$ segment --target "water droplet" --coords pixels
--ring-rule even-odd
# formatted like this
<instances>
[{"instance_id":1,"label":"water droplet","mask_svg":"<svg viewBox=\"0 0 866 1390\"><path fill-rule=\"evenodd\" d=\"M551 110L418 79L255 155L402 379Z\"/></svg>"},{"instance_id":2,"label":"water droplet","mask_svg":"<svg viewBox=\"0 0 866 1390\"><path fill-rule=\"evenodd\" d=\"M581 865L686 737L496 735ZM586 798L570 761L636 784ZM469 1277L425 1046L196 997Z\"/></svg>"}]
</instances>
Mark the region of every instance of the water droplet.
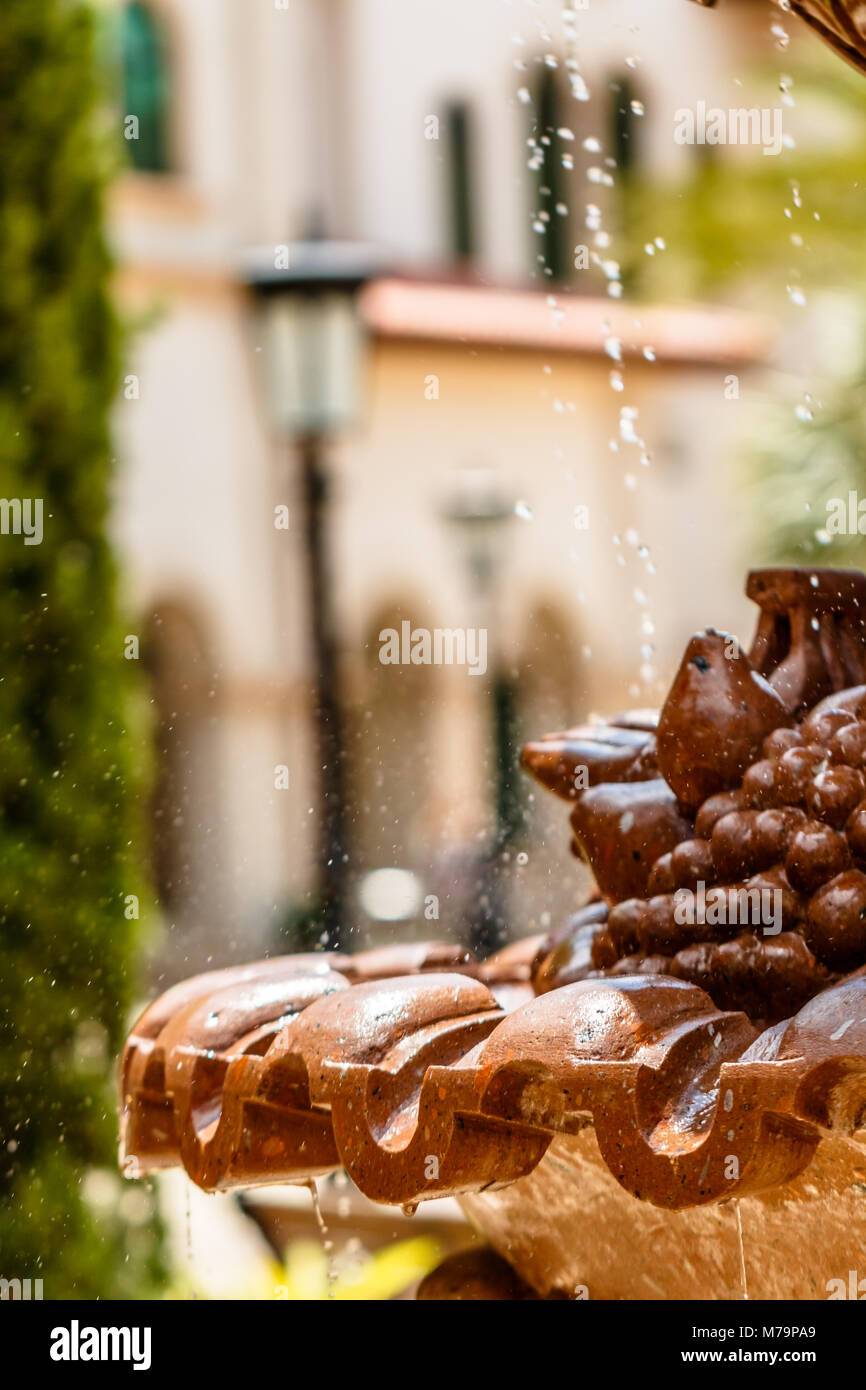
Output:
<instances>
[{"instance_id":1,"label":"water droplet","mask_svg":"<svg viewBox=\"0 0 866 1390\"><path fill-rule=\"evenodd\" d=\"M626 443L638 445L642 442L637 435L635 426L638 416L638 410L634 407L625 406L620 413L620 438Z\"/></svg>"},{"instance_id":2,"label":"water droplet","mask_svg":"<svg viewBox=\"0 0 866 1390\"><path fill-rule=\"evenodd\" d=\"M514 511L515 515L524 520L529 521L533 520L533 511L527 502L521 499L517 501L514 507Z\"/></svg>"}]
</instances>

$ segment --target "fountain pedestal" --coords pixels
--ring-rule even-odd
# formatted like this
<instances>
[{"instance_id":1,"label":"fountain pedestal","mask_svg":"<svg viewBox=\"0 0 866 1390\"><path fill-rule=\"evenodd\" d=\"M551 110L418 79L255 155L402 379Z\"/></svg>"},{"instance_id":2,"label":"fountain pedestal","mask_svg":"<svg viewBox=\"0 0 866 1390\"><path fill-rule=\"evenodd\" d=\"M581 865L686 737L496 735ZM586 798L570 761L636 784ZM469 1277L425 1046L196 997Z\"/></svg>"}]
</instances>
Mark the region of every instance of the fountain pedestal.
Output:
<instances>
[{"instance_id":1,"label":"fountain pedestal","mask_svg":"<svg viewBox=\"0 0 866 1390\"><path fill-rule=\"evenodd\" d=\"M634 1198L616 1183L601 1155L591 1126L575 1136L557 1136L532 1174L498 1190L462 1196L461 1206L490 1244L539 1295L561 1294L607 1300L821 1300L850 1289L850 1271L859 1271L866 1297L866 1260L863 1253L866 1228L866 1130L849 1140L823 1140L806 1171L790 1183L739 1199L670 1212Z\"/></svg>"}]
</instances>

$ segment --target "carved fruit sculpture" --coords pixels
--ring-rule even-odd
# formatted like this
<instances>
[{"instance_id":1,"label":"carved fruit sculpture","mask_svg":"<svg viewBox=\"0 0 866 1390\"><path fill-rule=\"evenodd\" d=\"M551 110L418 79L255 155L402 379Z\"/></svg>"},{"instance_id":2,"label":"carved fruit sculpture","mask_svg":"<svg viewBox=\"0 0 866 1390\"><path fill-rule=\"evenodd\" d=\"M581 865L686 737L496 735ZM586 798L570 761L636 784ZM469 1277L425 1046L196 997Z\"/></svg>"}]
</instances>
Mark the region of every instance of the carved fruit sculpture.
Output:
<instances>
[{"instance_id":1,"label":"carved fruit sculpture","mask_svg":"<svg viewBox=\"0 0 866 1390\"><path fill-rule=\"evenodd\" d=\"M732 638L711 629L692 637L652 735L645 711L635 721L578 730L527 746L523 764L548 787L575 803L571 818L575 846L594 871L601 899L582 911L541 950L535 987L543 989L593 976L639 972L668 975L702 986L720 1008L739 1008L755 1019L771 1022L786 1017L841 974L866 963L866 684L862 615L866 613L866 578L854 572L780 570L752 572L746 592L761 606L761 620L749 655Z\"/></svg>"},{"instance_id":2,"label":"carved fruit sculpture","mask_svg":"<svg viewBox=\"0 0 866 1390\"><path fill-rule=\"evenodd\" d=\"M866 954L866 576L841 572L784 570L752 573L747 590L762 612L751 650L712 630L692 639L660 716L643 710L544 739L524 749L524 765L570 805L574 846L597 876L595 899L547 939L517 941L483 963L447 944L398 946L353 956L315 953L264 961L187 980L150 1004L130 1032L121 1066L121 1150L125 1171L133 1176L180 1163L205 1190L316 1178L341 1164L368 1198L411 1205L441 1194L457 1195L497 1248L539 1293L570 1288L601 1251L600 1285L619 1297L606 1218L645 1230L649 1260L662 1239L677 1245L684 1231L637 1216L632 1197L675 1212L786 1193L761 1209L767 1288L790 1287L790 1268L782 1254L791 1202L819 1189L830 1195L808 1229L835 1233L827 1259L848 1260L848 1201L858 1179L866 1103ZM702 1268L716 1270L718 1225L696 1223L706 1237ZM791 1187L815 1161L802 1190ZM504 1297L520 1297L506 1278Z\"/></svg>"}]
</instances>

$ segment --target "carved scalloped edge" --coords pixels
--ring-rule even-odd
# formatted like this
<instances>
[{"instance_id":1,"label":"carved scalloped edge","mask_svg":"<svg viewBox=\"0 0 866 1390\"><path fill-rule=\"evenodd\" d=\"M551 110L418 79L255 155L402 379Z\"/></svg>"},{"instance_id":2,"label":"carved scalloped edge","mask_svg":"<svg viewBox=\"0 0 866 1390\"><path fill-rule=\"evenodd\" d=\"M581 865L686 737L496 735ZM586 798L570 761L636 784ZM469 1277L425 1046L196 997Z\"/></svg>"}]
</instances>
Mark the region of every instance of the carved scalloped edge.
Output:
<instances>
[{"instance_id":1,"label":"carved scalloped edge","mask_svg":"<svg viewBox=\"0 0 866 1390\"><path fill-rule=\"evenodd\" d=\"M508 1183L531 1172L555 1135L593 1124L602 1156L614 1177L632 1194L666 1208L683 1208L772 1187L801 1173L827 1130L853 1135L866 1111L866 970L815 996L795 1017L760 1034L743 1014L721 1012L699 988L668 977L633 976L579 982L527 1001L506 1015L470 963L464 973L415 973L351 984L364 970L363 958L291 957L246 969L241 980L200 976L151 1006L130 1036L122 1066L122 1157L129 1176L182 1162L194 1182L207 1189L309 1179L343 1164L361 1191L374 1200L401 1204Z\"/></svg>"},{"instance_id":2,"label":"carved scalloped edge","mask_svg":"<svg viewBox=\"0 0 866 1390\"><path fill-rule=\"evenodd\" d=\"M531 997L530 969L543 937L537 936L514 942L481 964L460 946L441 943L398 944L352 955L315 952L275 958L209 972L180 982L150 1004L130 1031L120 1063L120 1148L124 1169L131 1176L184 1162L196 1168L200 1149L210 1155L218 1148L207 1133L207 1109L220 1109L225 1070L234 1056L263 1053L287 1020L314 1000L359 982L448 970L482 978L501 1007L513 1007ZM336 1164L329 1120L322 1126L317 1119L306 1127L316 1131L316 1143L306 1144L312 1172L325 1171Z\"/></svg>"}]
</instances>

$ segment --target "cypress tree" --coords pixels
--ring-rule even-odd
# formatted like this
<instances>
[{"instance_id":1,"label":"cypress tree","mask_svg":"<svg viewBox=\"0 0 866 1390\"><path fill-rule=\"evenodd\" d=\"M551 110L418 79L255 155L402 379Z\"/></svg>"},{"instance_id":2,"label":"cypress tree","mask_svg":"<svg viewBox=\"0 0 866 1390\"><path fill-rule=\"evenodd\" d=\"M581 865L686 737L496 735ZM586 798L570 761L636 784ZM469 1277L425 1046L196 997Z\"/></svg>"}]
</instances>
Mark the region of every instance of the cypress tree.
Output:
<instances>
[{"instance_id":1,"label":"cypress tree","mask_svg":"<svg viewBox=\"0 0 866 1390\"><path fill-rule=\"evenodd\" d=\"M92 16L81 0L2 0L0 24L0 495L0 766L0 1276L44 1279L44 1298L126 1296L141 1292L157 1272L158 1254L146 1190L117 1179L114 1060L126 1022L134 944L136 879L137 734L130 730L130 677L116 604L116 575L106 532L112 465L108 420L120 373L118 328L107 290L111 267L102 229L105 170L98 131L99 89L95 76Z\"/></svg>"}]
</instances>

